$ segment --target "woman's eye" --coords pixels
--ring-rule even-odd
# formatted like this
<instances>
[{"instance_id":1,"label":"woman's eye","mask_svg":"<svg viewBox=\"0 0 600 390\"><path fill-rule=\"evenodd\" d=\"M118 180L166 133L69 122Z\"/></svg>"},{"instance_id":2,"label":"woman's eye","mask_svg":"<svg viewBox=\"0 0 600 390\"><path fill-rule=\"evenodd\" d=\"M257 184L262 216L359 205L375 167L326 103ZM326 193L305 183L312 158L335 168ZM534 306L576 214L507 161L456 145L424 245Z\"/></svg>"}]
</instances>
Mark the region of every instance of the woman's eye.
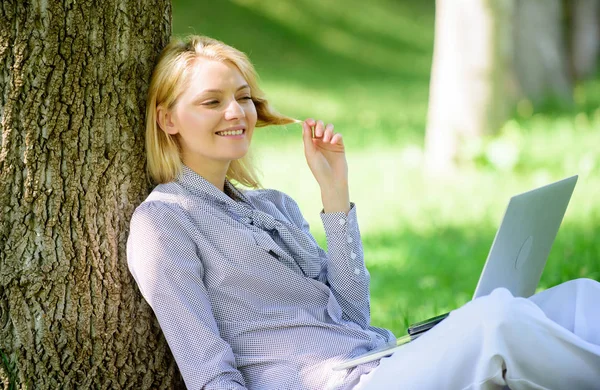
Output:
<instances>
[{"instance_id":1,"label":"woman's eye","mask_svg":"<svg viewBox=\"0 0 600 390\"><path fill-rule=\"evenodd\" d=\"M219 103L219 102L215 100L210 100L212 101L207 101L201 104L204 105L208 106L211 105L215 105Z\"/></svg>"},{"instance_id":2,"label":"woman's eye","mask_svg":"<svg viewBox=\"0 0 600 390\"><path fill-rule=\"evenodd\" d=\"M252 99L251 96L242 96L244 97L240 97L239 100L250 100Z\"/></svg>"}]
</instances>

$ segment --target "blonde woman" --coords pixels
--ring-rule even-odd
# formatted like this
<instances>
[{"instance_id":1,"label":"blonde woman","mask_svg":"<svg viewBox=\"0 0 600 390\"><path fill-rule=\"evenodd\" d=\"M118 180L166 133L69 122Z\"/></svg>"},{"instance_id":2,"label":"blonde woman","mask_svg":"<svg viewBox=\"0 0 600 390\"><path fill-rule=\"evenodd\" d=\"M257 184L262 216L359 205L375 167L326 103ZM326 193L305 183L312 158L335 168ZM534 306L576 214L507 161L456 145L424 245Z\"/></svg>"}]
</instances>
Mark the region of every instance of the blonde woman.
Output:
<instances>
[{"instance_id":1,"label":"blonde woman","mask_svg":"<svg viewBox=\"0 0 600 390\"><path fill-rule=\"evenodd\" d=\"M600 294L599 283L587 279L569 282L528 299L513 298L506 290L498 290L457 310L435 328L391 357L335 372L332 367L350 358L394 342L391 331L371 326L369 310L369 275L364 263L356 206L350 203L343 138L331 125L310 118L302 122L302 136L307 163L320 187L323 206L321 216L327 237L328 253L317 245L295 201L277 190L261 189L247 156L255 127L296 122L274 111L257 84L254 68L243 53L215 39L193 36L185 40L173 40L162 53L152 77L147 106L146 148L149 175L158 185L134 213L128 244L128 265L143 295L152 307L189 389L466 389L511 387L518 388L592 388L600 383L600 316L596 307ZM244 191L237 184L253 189Z\"/></svg>"}]
</instances>

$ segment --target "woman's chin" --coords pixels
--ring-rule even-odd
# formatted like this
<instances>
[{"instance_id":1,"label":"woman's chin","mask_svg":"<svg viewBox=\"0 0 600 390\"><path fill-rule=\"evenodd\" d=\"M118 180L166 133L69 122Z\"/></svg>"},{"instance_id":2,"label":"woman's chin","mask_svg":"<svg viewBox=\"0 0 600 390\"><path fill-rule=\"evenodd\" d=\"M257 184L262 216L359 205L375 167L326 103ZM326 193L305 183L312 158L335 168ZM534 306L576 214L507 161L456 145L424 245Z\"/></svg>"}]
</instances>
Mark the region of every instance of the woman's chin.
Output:
<instances>
[{"instance_id":1,"label":"woman's chin","mask_svg":"<svg viewBox=\"0 0 600 390\"><path fill-rule=\"evenodd\" d=\"M228 153L226 157L225 155L224 158L225 160L232 161L240 159L244 157L248 154L248 149L246 149L244 150L237 151L230 153Z\"/></svg>"}]
</instances>

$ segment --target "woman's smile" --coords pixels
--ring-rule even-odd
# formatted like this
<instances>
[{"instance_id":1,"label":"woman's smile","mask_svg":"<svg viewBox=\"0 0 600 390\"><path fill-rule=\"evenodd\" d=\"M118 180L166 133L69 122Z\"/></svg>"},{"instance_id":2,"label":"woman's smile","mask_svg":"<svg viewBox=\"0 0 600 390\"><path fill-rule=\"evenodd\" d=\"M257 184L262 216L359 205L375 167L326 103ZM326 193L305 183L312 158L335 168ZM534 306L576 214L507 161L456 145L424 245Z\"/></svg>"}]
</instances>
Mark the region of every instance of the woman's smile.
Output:
<instances>
[{"instance_id":1,"label":"woman's smile","mask_svg":"<svg viewBox=\"0 0 600 390\"><path fill-rule=\"evenodd\" d=\"M244 137L246 130L245 126L241 125L237 126L233 126L223 130L216 132L217 135L223 137L238 139L240 139Z\"/></svg>"}]
</instances>

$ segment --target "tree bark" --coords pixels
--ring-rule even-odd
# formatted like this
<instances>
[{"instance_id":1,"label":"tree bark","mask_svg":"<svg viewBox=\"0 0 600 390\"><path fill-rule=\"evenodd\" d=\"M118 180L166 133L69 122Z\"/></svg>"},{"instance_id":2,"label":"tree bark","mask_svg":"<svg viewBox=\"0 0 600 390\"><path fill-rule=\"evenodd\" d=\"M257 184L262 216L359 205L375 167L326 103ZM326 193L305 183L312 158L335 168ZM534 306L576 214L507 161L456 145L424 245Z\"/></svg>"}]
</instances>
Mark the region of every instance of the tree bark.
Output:
<instances>
[{"instance_id":1,"label":"tree bark","mask_svg":"<svg viewBox=\"0 0 600 390\"><path fill-rule=\"evenodd\" d=\"M569 32L573 78L580 80L587 78L593 75L597 69L598 63L598 57L600 53L600 0L572 0L567 2L566 6L570 7L570 14L571 16Z\"/></svg>"},{"instance_id":2,"label":"tree bark","mask_svg":"<svg viewBox=\"0 0 600 390\"><path fill-rule=\"evenodd\" d=\"M534 106L542 104L546 99L550 98L567 105L572 102L572 82L569 76L566 44L564 35L563 10L561 0L516 0L514 37L515 47L515 69L521 96L531 101Z\"/></svg>"},{"instance_id":3,"label":"tree bark","mask_svg":"<svg viewBox=\"0 0 600 390\"><path fill-rule=\"evenodd\" d=\"M425 145L425 162L427 170L431 172L446 172L453 169L462 145L469 139L477 139L483 135L495 132L508 117L511 103L507 93L507 87L512 76L512 39L511 35L513 0L436 0L434 53L431 76L429 104Z\"/></svg>"},{"instance_id":4,"label":"tree bark","mask_svg":"<svg viewBox=\"0 0 600 390\"><path fill-rule=\"evenodd\" d=\"M17 388L39 389L72 388L133 389L172 388L179 384L180 378L165 341L151 311L138 292L127 268L125 247L130 215L148 192L143 153L144 114L145 97L153 65L159 52L170 36L170 2L166 0L151 1L117 0L70 0L42 1L4 0L0 6L0 115L1 122L0 177L0 351L7 359L0 367L0 384L17 379Z\"/></svg>"}]
</instances>

